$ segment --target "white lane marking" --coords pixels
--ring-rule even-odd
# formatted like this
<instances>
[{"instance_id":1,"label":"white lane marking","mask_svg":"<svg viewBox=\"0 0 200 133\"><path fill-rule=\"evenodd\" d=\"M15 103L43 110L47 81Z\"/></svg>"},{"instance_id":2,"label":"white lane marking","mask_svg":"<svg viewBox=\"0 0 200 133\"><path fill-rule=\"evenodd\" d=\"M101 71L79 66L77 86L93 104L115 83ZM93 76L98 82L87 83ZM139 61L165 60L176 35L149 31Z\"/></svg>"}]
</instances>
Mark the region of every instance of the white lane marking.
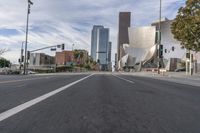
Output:
<instances>
[{"instance_id":1,"label":"white lane marking","mask_svg":"<svg viewBox=\"0 0 200 133\"><path fill-rule=\"evenodd\" d=\"M29 101L16 107L15 107L0 114L0 122L20 112L40 102L54 95L55 95L60 92L63 91L72 86L90 77L95 74L91 74L91 75L85 77L69 84L65 86L62 87L50 92L39 97Z\"/></svg>"},{"instance_id":2,"label":"white lane marking","mask_svg":"<svg viewBox=\"0 0 200 133\"><path fill-rule=\"evenodd\" d=\"M134 84L136 83L132 81L118 76L116 75L111 74L113 75L113 76L125 81L126 81L130 83Z\"/></svg>"}]
</instances>

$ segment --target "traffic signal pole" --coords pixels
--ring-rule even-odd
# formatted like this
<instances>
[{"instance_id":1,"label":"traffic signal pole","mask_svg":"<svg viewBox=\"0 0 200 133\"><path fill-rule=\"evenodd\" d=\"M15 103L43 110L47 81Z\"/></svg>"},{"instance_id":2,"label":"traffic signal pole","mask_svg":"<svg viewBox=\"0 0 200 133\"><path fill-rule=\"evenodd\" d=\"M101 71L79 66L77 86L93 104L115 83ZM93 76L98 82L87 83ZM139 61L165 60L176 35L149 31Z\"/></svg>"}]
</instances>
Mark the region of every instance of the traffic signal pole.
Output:
<instances>
[{"instance_id":1,"label":"traffic signal pole","mask_svg":"<svg viewBox=\"0 0 200 133\"><path fill-rule=\"evenodd\" d=\"M62 45L57 45L49 46L37 49L30 51L30 53L42 50L50 48L55 48L53 47L61 48L63 51L65 48L65 44L60 44Z\"/></svg>"}]
</instances>

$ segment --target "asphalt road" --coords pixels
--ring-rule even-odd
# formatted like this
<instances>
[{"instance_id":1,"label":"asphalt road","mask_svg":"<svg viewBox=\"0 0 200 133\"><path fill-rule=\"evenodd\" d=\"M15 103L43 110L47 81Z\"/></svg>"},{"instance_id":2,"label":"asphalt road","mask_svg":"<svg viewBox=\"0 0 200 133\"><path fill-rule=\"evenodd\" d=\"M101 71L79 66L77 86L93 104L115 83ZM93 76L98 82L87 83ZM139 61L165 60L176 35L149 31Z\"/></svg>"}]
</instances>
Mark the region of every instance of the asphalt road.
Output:
<instances>
[{"instance_id":1,"label":"asphalt road","mask_svg":"<svg viewBox=\"0 0 200 133\"><path fill-rule=\"evenodd\" d=\"M116 74L96 74L92 75L88 74L78 74L74 75L31 76L27 77L22 76L17 79L12 77L0 80L0 133L200 133L200 88L193 86L164 81L148 78ZM5 112L11 114L17 110L15 107L23 107L22 104L30 101L34 102L36 98L37 98L50 92L52 95L36 103L27 105L28 107L21 110L17 113L9 116L2 121L1 118Z\"/></svg>"}]
</instances>

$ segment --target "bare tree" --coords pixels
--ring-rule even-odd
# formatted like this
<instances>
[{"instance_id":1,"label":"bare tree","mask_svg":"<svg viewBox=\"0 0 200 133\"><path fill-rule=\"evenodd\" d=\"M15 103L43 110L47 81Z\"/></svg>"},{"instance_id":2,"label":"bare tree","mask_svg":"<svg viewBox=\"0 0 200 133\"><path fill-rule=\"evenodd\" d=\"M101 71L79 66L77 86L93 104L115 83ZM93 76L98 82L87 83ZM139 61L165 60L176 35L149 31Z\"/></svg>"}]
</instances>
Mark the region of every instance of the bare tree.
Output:
<instances>
[{"instance_id":1,"label":"bare tree","mask_svg":"<svg viewBox=\"0 0 200 133\"><path fill-rule=\"evenodd\" d=\"M4 53L8 51L9 50L4 49L0 49L0 56Z\"/></svg>"}]
</instances>

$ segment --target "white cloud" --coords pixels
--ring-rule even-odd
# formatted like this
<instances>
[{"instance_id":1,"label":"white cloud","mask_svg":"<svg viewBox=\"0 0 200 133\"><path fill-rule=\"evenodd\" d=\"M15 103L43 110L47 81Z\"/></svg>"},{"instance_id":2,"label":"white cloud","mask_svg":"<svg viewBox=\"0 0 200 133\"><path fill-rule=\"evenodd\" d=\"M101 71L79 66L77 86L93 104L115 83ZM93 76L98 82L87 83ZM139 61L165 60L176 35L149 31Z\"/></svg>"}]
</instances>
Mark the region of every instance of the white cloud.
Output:
<instances>
[{"instance_id":1,"label":"white cloud","mask_svg":"<svg viewBox=\"0 0 200 133\"><path fill-rule=\"evenodd\" d=\"M90 44L91 30L93 25L98 24L104 25L106 27L110 28L110 39L113 43L113 57L117 47L118 18L118 13L121 11L132 11L132 25L135 26L148 25L153 21L158 19L159 4L159 0L139 0L141 1L133 0L103 0L99 1L95 0L81 0L77 1L65 0L31 0L35 3L31 8L29 32L29 49L33 49L45 46L53 45L62 43L66 43L68 49L72 49L71 48L72 43L75 43L75 48L82 48L86 49L90 52ZM16 62L18 58L16 53L20 53L21 42L25 40L26 13L27 11L27 0L0 0L0 31L2 28L15 29L20 33L12 36L7 36L3 33L0 32L0 48L9 48L11 51L6 54L5 56L12 61ZM174 18L176 14L178 8L184 4L185 0L163 0L163 15L170 18Z\"/></svg>"}]
</instances>

